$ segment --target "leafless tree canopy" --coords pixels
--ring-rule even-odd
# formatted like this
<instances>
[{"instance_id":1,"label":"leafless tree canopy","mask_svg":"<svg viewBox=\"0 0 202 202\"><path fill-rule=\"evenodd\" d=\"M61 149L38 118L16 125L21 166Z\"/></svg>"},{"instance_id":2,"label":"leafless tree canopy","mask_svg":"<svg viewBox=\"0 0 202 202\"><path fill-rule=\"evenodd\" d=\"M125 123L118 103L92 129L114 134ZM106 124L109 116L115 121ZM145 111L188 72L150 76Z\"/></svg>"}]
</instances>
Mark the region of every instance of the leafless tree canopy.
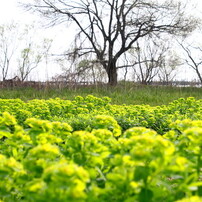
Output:
<instances>
[{"instance_id":1,"label":"leafless tree canopy","mask_svg":"<svg viewBox=\"0 0 202 202\"><path fill-rule=\"evenodd\" d=\"M2 78L3 82L4 81L7 79L8 73L10 69L10 65L13 58L14 53L17 47L16 40L17 42L18 35L18 31L15 24L11 23L12 24L5 25L1 25L0 28L0 70ZM15 38L13 37L14 35L15 37Z\"/></svg>"},{"instance_id":2,"label":"leafless tree canopy","mask_svg":"<svg viewBox=\"0 0 202 202\"><path fill-rule=\"evenodd\" d=\"M197 75L200 82L202 83L202 70L201 72L202 58L201 59L202 48L199 46L195 46L197 47L190 45L189 45L185 43L184 45L184 42L179 42L179 44L182 48L186 54L187 56L187 58L185 60L185 64L186 64L194 70ZM194 55L194 51L195 49L195 53ZM200 56L197 55L198 53ZM197 51L197 54L196 53Z\"/></svg>"},{"instance_id":3,"label":"leafless tree canopy","mask_svg":"<svg viewBox=\"0 0 202 202\"><path fill-rule=\"evenodd\" d=\"M117 77L118 61L121 56L134 46L138 39L149 35L165 33L177 35L185 35L194 30L197 23L197 20L189 16L186 16L184 6L180 3L173 0L157 1L153 0L68 0L33 0L33 3L25 5L30 10L39 12L43 16L48 18L51 25L67 22L69 25L73 24L77 26L78 31L75 37L75 45L72 56L77 57L89 54L93 54L95 58L103 67L106 70L110 85L116 85L117 81Z\"/></svg>"}]
</instances>

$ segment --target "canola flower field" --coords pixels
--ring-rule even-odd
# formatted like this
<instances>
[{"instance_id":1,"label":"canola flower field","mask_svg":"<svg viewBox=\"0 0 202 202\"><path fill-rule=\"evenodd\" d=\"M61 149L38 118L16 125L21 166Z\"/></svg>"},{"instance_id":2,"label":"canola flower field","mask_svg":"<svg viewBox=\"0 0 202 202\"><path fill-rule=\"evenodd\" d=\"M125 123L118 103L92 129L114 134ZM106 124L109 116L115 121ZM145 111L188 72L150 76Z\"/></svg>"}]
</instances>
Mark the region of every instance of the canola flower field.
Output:
<instances>
[{"instance_id":1,"label":"canola flower field","mask_svg":"<svg viewBox=\"0 0 202 202\"><path fill-rule=\"evenodd\" d=\"M0 202L20 201L25 202L63 202L67 201L76 202L170 202L202 202L202 100L197 100L192 97L186 99L182 98L174 101L167 105L158 106L140 105L112 105L108 97L99 98L89 95L85 97L78 96L72 101L58 98L45 100L36 99L25 102L19 99L0 99Z\"/></svg>"}]
</instances>

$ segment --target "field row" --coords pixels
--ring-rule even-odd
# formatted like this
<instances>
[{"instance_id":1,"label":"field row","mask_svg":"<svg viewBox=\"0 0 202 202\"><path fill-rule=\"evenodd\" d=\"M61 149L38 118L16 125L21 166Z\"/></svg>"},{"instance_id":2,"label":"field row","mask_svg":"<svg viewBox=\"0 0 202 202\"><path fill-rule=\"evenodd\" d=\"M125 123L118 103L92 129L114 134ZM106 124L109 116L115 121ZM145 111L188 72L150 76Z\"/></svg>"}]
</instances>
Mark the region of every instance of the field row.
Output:
<instances>
[{"instance_id":1,"label":"field row","mask_svg":"<svg viewBox=\"0 0 202 202\"><path fill-rule=\"evenodd\" d=\"M31 100L26 103L18 99L0 100L0 201L8 202L13 201L51 201L100 202L110 201L125 202L153 202L160 201L171 202L175 201L182 202L198 202L202 200L202 115L202 101L191 98L177 100L165 106L152 107L147 105L111 105L109 97L97 98L90 95L86 97L77 96L73 101L59 99L39 100Z\"/></svg>"},{"instance_id":2,"label":"field row","mask_svg":"<svg viewBox=\"0 0 202 202\"><path fill-rule=\"evenodd\" d=\"M123 131L135 126L141 126L153 129L160 134L163 134L170 129L170 123L179 120L189 119L194 120L202 120L202 100L196 100L192 96L186 99L182 98L174 101L167 105L157 106L153 107L148 105L110 105L111 99L107 97L99 98L89 95L85 97L77 96L73 101L60 99L60 98L44 100L35 99L25 102L19 99L0 99L0 115L5 111L15 116L18 124L23 125L25 120L28 118L39 118L37 119L56 121L65 122L71 125L74 131L77 130L85 130L91 126L93 117L100 115L112 116L119 124Z\"/></svg>"}]
</instances>

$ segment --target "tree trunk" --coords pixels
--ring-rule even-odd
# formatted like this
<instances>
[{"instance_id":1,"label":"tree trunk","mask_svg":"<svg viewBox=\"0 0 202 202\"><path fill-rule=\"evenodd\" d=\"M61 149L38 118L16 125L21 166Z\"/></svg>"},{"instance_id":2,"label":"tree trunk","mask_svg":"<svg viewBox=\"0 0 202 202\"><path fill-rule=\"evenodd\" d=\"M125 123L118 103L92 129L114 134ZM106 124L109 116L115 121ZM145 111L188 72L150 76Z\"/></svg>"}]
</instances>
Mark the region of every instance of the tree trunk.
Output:
<instances>
[{"instance_id":1,"label":"tree trunk","mask_svg":"<svg viewBox=\"0 0 202 202\"><path fill-rule=\"evenodd\" d=\"M198 69L198 65L195 69L199 79L202 84L202 77Z\"/></svg>"},{"instance_id":2,"label":"tree trunk","mask_svg":"<svg viewBox=\"0 0 202 202\"><path fill-rule=\"evenodd\" d=\"M116 66L116 62L111 62L108 66L107 72L108 78L108 84L112 86L116 86L118 82L117 70Z\"/></svg>"}]
</instances>

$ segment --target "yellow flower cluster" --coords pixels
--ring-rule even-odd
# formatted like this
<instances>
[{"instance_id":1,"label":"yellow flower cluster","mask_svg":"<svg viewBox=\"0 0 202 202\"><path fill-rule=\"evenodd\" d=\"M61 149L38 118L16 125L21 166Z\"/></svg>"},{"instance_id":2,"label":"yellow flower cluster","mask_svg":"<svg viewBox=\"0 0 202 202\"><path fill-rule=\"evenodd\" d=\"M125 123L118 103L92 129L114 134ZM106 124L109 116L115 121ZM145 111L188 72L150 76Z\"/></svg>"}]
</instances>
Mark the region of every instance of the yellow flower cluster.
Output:
<instances>
[{"instance_id":1,"label":"yellow flower cluster","mask_svg":"<svg viewBox=\"0 0 202 202\"><path fill-rule=\"evenodd\" d=\"M202 191L202 101L191 98L177 100L166 106L153 107L146 105L126 106L110 105L110 98L96 98L90 95L86 97L77 96L73 101L57 99L43 100L32 100L26 103L20 100L0 100L0 201L47 201L98 202L113 201L138 202L151 201L182 202L191 201L196 202L201 201Z\"/></svg>"}]
</instances>

